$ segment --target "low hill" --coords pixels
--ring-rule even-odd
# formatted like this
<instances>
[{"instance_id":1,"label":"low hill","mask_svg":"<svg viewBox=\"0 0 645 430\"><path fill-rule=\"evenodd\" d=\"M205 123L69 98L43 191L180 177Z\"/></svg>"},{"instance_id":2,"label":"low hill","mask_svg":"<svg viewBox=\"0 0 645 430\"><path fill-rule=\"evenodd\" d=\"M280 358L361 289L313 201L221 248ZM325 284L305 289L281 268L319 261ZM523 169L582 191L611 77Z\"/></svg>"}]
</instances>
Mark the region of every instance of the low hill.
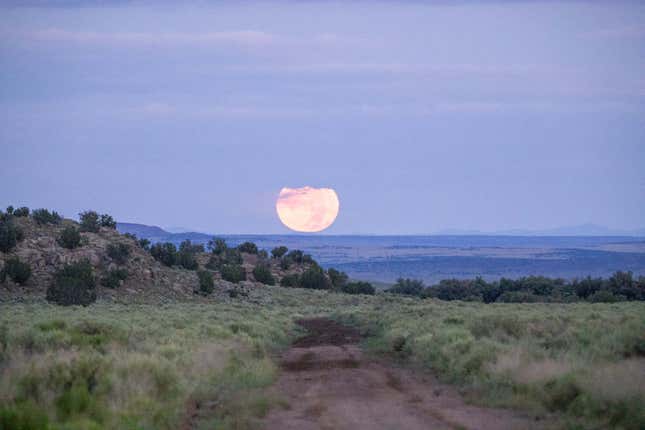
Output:
<instances>
[{"instance_id":1,"label":"low hill","mask_svg":"<svg viewBox=\"0 0 645 430\"><path fill-rule=\"evenodd\" d=\"M187 246L174 251L173 260L169 263L159 256L155 259L147 243L138 239L134 234L139 233L147 237L158 234L159 241L165 241L171 234L158 227L124 223L117 224L124 234L113 228L101 227L95 232L81 231L79 245L71 249L62 246L60 238L66 227L81 230L78 222L68 219L61 219L54 223L41 224L29 216L9 216L3 214L3 227L9 224L20 232L20 238L10 250L0 253L0 273L4 273L8 261L17 259L29 266L32 275L22 285L12 280L11 276L3 276L4 280L0 284L0 301L20 299L26 296L45 296L48 287L54 282L56 272L71 263L88 261L91 265L96 282L96 296L100 298L131 302L195 299L218 298L244 295L251 288L259 288L267 286L255 278L260 275L255 270L259 264L266 269L261 280L266 283L278 283L286 276L298 275L317 263L299 261L288 265L261 252L253 245L251 252L241 252L234 248L225 249L226 256L220 256L204 251L204 247L187 242ZM199 271L206 273L213 279L213 291L205 294L201 291ZM113 273L123 273L125 278L116 280L108 288L106 279Z\"/></svg>"}]
</instances>

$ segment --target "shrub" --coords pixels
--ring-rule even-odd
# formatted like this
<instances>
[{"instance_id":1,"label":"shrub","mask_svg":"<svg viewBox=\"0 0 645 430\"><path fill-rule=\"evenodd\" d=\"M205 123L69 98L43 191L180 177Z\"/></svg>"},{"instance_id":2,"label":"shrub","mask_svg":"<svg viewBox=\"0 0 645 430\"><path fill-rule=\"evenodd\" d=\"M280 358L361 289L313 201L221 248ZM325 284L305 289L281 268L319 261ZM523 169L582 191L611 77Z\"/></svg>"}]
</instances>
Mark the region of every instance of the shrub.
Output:
<instances>
[{"instance_id":1,"label":"shrub","mask_svg":"<svg viewBox=\"0 0 645 430\"><path fill-rule=\"evenodd\" d=\"M347 274L343 272L337 270L333 268L328 268L327 273L331 282L332 286L335 290L340 290L347 284L348 278Z\"/></svg>"},{"instance_id":2,"label":"shrub","mask_svg":"<svg viewBox=\"0 0 645 430\"><path fill-rule=\"evenodd\" d=\"M30 211L28 207L22 207L15 209L13 212L13 216L18 217L25 217L29 216Z\"/></svg>"},{"instance_id":3,"label":"shrub","mask_svg":"<svg viewBox=\"0 0 645 430\"><path fill-rule=\"evenodd\" d=\"M588 297L588 301L594 303L605 303L603 302L610 303L617 302L620 298L608 290L601 290L594 293Z\"/></svg>"},{"instance_id":4,"label":"shrub","mask_svg":"<svg viewBox=\"0 0 645 430\"><path fill-rule=\"evenodd\" d=\"M11 216L12 214L13 216L14 209L15 208L11 205L9 205L6 209L6 214Z\"/></svg>"},{"instance_id":5,"label":"shrub","mask_svg":"<svg viewBox=\"0 0 645 430\"><path fill-rule=\"evenodd\" d=\"M302 263L305 264L317 264L310 254L304 254L302 258Z\"/></svg>"},{"instance_id":6,"label":"shrub","mask_svg":"<svg viewBox=\"0 0 645 430\"><path fill-rule=\"evenodd\" d=\"M247 241L239 245L237 248L240 252L251 254L256 254L258 253L258 249L255 243Z\"/></svg>"},{"instance_id":7,"label":"shrub","mask_svg":"<svg viewBox=\"0 0 645 430\"><path fill-rule=\"evenodd\" d=\"M262 260L267 260L269 255L267 251L263 249L260 249L257 254L259 259Z\"/></svg>"},{"instance_id":8,"label":"shrub","mask_svg":"<svg viewBox=\"0 0 645 430\"><path fill-rule=\"evenodd\" d=\"M420 280L405 278L399 278L394 286L387 290L388 292L396 294L415 296L420 296L425 288L423 282Z\"/></svg>"},{"instance_id":9,"label":"shrub","mask_svg":"<svg viewBox=\"0 0 645 430\"><path fill-rule=\"evenodd\" d=\"M280 246L272 249L271 252L272 257L277 259L281 258L288 252L288 248L285 246Z\"/></svg>"},{"instance_id":10,"label":"shrub","mask_svg":"<svg viewBox=\"0 0 645 430\"><path fill-rule=\"evenodd\" d=\"M303 262L303 255L304 255L303 251L299 250L292 250L286 254L289 259L294 262L299 264Z\"/></svg>"},{"instance_id":11,"label":"shrub","mask_svg":"<svg viewBox=\"0 0 645 430\"><path fill-rule=\"evenodd\" d=\"M81 231L88 232L95 232L93 233L99 232L100 226L100 217L98 213L94 211L85 211L80 213L79 212L79 217L80 221Z\"/></svg>"},{"instance_id":12,"label":"shrub","mask_svg":"<svg viewBox=\"0 0 645 430\"><path fill-rule=\"evenodd\" d=\"M150 240L145 238L142 238L137 241L137 242L140 247L145 250L148 251L150 250L150 246L151 244Z\"/></svg>"},{"instance_id":13,"label":"shrub","mask_svg":"<svg viewBox=\"0 0 645 430\"><path fill-rule=\"evenodd\" d=\"M37 407L30 402L23 402L12 407L7 405L5 406L0 406L0 429L5 430L45 430L50 429L49 418L42 409Z\"/></svg>"},{"instance_id":14,"label":"shrub","mask_svg":"<svg viewBox=\"0 0 645 430\"><path fill-rule=\"evenodd\" d=\"M221 267L220 272L223 279L230 282L234 283L238 283L241 281L246 280L246 273L245 269L241 265L235 264L226 264Z\"/></svg>"},{"instance_id":15,"label":"shrub","mask_svg":"<svg viewBox=\"0 0 645 430\"><path fill-rule=\"evenodd\" d=\"M86 306L96 301L96 294L95 289L96 283L91 264L86 260L66 265L55 273L53 283L47 288L46 299L51 302L61 305L81 305Z\"/></svg>"},{"instance_id":16,"label":"shrub","mask_svg":"<svg viewBox=\"0 0 645 430\"><path fill-rule=\"evenodd\" d=\"M165 243L157 243L150 248L150 252L153 258L167 266L173 266L176 262L176 258L177 250L174 244L167 242Z\"/></svg>"},{"instance_id":17,"label":"shrub","mask_svg":"<svg viewBox=\"0 0 645 430\"><path fill-rule=\"evenodd\" d=\"M224 239L220 238L213 238L208 242L207 246L210 251L214 254L220 255L226 252L228 248L226 243Z\"/></svg>"},{"instance_id":18,"label":"shrub","mask_svg":"<svg viewBox=\"0 0 645 430\"><path fill-rule=\"evenodd\" d=\"M541 301L539 297L531 292L525 291L507 291L499 296L497 299L497 302L504 303L533 303Z\"/></svg>"},{"instance_id":19,"label":"shrub","mask_svg":"<svg viewBox=\"0 0 645 430\"><path fill-rule=\"evenodd\" d=\"M299 285L301 288L316 289L326 289L330 288L331 284L326 277L323 269L318 266L313 266L308 269L301 274L299 281Z\"/></svg>"},{"instance_id":20,"label":"shrub","mask_svg":"<svg viewBox=\"0 0 645 430\"><path fill-rule=\"evenodd\" d=\"M114 269L108 271L106 275L101 279L101 285L104 287L114 289L118 288L120 286L121 282L126 280L128 276L127 270L120 268Z\"/></svg>"},{"instance_id":21,"label":"shrub","mask_svg":"<svg viewBox=\"0 0 645 430\"><path fill-rule=\"evenodd\" d=\"M280 268L283 270L287 270L289 269L291 265L291 261L290 259L286 257L282 257L280 260Z\"/></svg>"},{"instance_id":22,"label":"shrub","mask_svg":"<svg viewBox=\"0 0 645 430\"><path fill-rule=\"evenodd\" d=\"M0 251L7 253L12 249L24 238L24 234L21 228L15 225L11 219L7 219L0 222Z\"/></svg>"},{"instance_id":23,"label":"shrub","mask_svg":"<svg viewBox=\"0 0 645 430\"><path fill-rule=\"evenodd\" d=\"M215 271L219 271L222 265L222 264L221 260L214 255L210 255L208 262L204 265L207 269Z\"/></svg>"},{"instance_id":24,"label":"shrub","mask_svg":"<svg viewBox=\"0 0 645 430\"><path fill-rule=\"evenodd\" d=\"M116 229L117 224L113 217L110 215L106 214L102 214L101 216L100 214L99 222L100 226L113 229Z\"/></svg>"},{"instance_id":25,"label":"shrub","mask_svg":"<svg viewBox=\"0 0 645 430\"><path fill-rule=\"evenodd\" d=\"M362 281L353 282L347 283L341 287L341 291L348 294L366 294L371 295L375 294L375 289L371 283Z\"/></svg>"},{"instance_id":26,"label":"shrub","mask_svg":"<svg viewBox=\"0 0 645 430\"><path fill-rule=\"evenodd\" d=\"M272 274L269 266L264 264L259 264L253 269L253 274L256 280L257 281L267 285L275 285L275 279Z\"/></svg>"},{"instance_id":27,"label":"shrub","mask_svg":"<svg viewBox=\"0 0 645 430\"><path fill-rule=\"evenodd\" d=\"M17 284L23 285L27 282L30 277L32 272L29 264L20 261L18 257L13 257L6 260L4 267L0 273L0 281L4 282L7 277Z\"/></svg>"},{"instance_id":28,"label":"shrub","mask_svg":"<svg viewBox=\"0 0 645 430\"><path fill-rule=\"evenodd\" d=\"M177 256L177 264L189 270L196 270L199 266L194 254L205 251L203 245L199 244L192 244L190 240L184 240L180 245L179 250Z\"/></svg>"},{"instance_id":29,"label":"shrub","mask_svg":"<svg viewBox=\"0 0 645 430\"><path fill-rule=\"evenodd\" d=\"M63 218L55 211L50 211L43 208L33 210L31 214L31 218L39 224L41 225L48 224L59 224Z\"/></svg>"},{"instance_id":30,"label":"shrub","mask_svg":"<svg viewBox=\"0 0 645 430\"><path fill-rule=\"evenodd\" d=\"M212 293L214 289L214 282L213 277L211 273L207 271L200 270L197 273L199 280L199 292L202 294L207 295Z\"/></svg>"},{"instance_id":31,"label":"shrub","mask_svg":"<svg viewBox=\"0 0 645 430\"><path fill-rule=\"evenodd\" d=\"M235 264L240 265L243 263L243 259L239 250L229 248L226 252L224 258L225 263L228 264Z\"/></svg>"},{"instance_id":32,"label":"shrub","mask_svg":"<svg viewBox=\"0 0 645 430\"><path fill-rule=\"evenodd\" d=\"M76 248L80 246L81 240L81 236L79 230L74 226L68 226L63 229L57 241L61 246L68 249L72 249Z\"/></svg>"},{"instance_id":33,"label":"shrub","mask_svg":"<svg viewBox=\"0 0 645 430\"><path fill-rule=\"evenodd\" d=\"M106 249L107 254L110 258L118 264L122 265L126 263L131 251L130 250L129 246L123 243L109 243Z\"/></svg>"},{"instance_id":34,"label":"shrub","mask_svg":"<svg viewBox=\"0 0 645 430\"><path fill-rule=\"evenodd\" d=\"M282 277L280 281L280 285L283 287L299 287L299 275L294 273L295 274L289 274Z\"/></svg>"}]
</instances>

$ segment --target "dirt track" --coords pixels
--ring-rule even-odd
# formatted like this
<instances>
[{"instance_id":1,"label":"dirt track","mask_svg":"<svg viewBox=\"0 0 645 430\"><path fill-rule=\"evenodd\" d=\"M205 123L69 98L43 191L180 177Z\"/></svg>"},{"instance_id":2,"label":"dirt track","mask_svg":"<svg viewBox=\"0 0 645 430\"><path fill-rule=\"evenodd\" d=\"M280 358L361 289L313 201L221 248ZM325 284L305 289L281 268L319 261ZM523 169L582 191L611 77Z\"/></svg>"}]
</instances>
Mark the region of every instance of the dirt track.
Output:
<instances>
[{"instance_id":1,"label":"dirt track","mask_svg":"<svg viewBox=\"0 0 645 430\"><path fill-rule=\"evenodd\" d=\"M272 409L265 421L266 430L367 429L533 429L540 427L538 422L506 410L482 408L465 404L454 388L440 383L430 376L395 367L387 363L367 358L362 353L358 345L360 337L358 332L328 319L310 319L297 322L308 330L309 334L295 342L282 358L282 374L275 388L278 394L288 402L288 407Z\"/></svg>"}]
</instances>

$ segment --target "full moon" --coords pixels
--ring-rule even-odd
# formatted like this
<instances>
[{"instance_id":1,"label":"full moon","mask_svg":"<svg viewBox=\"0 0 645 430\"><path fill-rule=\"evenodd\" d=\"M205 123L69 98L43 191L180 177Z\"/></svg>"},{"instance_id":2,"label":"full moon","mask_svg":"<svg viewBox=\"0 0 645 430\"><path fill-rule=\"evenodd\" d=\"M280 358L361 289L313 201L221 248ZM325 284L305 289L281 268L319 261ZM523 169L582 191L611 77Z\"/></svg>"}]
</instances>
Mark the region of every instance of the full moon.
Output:
<instances>
[{"instance_id":1,"label":"full moon","mask_svg":"<svg viewBox=\"0 0 645 430\"><path fill-rule=\"evenodd\" d=\"M319 232L329 227L335 220L339 211L339 200L335 191L330 188L315 188L306 186L299 188L282 188L276 202L276 211L282 223L289 228L298 232Z\"/></svg>"}]
</instances>

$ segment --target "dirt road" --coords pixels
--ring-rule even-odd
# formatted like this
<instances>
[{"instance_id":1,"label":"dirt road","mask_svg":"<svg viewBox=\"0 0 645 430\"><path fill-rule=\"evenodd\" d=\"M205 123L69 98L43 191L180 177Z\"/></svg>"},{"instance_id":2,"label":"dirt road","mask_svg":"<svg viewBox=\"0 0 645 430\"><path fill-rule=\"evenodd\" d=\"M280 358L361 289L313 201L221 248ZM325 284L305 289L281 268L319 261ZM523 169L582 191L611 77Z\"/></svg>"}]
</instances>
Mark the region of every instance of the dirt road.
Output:
<instances>
[{"instance_id":1,"label":"dirt road","mask_svg":"<svg viewBox=\"0 0 645 430\"><path fill-rule=\"evenodd\" d=\"M396 367L383 361L367 358L358 346L360 337L357 331L328 319L310 319L297 322L309 331L308 335L300 339L283 355L281 364L283 371L275 387L276 393L287 401L287 407L272 409L265 421L266 430L369 429L373 430L386 429L533 429L541 427L535 421L507 410L490 409L467 405L454 388L438 382L431 376Z\"/></svg>"}]
</instances>

